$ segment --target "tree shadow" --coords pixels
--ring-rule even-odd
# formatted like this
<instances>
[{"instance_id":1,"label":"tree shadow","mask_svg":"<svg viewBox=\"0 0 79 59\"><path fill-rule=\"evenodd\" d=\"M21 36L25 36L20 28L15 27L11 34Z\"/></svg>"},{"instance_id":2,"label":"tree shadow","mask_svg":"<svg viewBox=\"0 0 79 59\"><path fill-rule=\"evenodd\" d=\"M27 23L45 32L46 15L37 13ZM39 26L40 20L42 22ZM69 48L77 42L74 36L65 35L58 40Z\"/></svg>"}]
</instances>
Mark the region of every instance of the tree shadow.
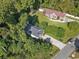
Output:
<instances>
[{"instance_id":1,"label":"tree shadow","mask_svg":"<svg viewBox=\"0 0 79 59\"><path fill-rule=\"evenodd\" d=\"M9 26L5 23L0 23L0 28L4 28L9 29Z\"/></svg>"},{"instance_id":2,"label":"tree shadow","mask_svg":"<svg viewBox=\"0 0 79 59\"><path fill-rule=\"evenodd\" d=\"M40 6L40 1L39 0L35 0L33 4L33 9L38 10Z\"/></svg>"},{"instance_id":3,"label":"tree shadow","mask_svg":"<svg viewBox=\"0 0 79 59\"><path fill-rule=\"evenodd\" d=\"M27 20L28 24L35 25L33 26L37 25L37 27L39 23L38 19L38 16L34 15L33 16L29 15Z\"/></svg>"}]
</instances>

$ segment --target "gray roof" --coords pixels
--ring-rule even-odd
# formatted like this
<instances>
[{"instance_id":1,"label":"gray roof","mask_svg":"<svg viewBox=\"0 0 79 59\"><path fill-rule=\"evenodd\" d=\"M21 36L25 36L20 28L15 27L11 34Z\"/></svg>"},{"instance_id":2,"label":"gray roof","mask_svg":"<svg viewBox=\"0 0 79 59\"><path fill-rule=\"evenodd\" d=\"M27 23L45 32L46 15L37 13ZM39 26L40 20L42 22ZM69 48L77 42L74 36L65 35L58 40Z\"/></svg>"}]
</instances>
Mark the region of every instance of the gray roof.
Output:
<instances>
[{"instance_id":1,"label":"gray roof","mask_svg":"<svg viewBox=\"0 0 79 59\"><path fill-rule=\"evenodd\" d=\"M31 25L27 25L26 30L25 30L27 34L32 35L33 35L39 38L43 33L42 29L41 29L38 27Z\"/></svg>"}]
</instances>

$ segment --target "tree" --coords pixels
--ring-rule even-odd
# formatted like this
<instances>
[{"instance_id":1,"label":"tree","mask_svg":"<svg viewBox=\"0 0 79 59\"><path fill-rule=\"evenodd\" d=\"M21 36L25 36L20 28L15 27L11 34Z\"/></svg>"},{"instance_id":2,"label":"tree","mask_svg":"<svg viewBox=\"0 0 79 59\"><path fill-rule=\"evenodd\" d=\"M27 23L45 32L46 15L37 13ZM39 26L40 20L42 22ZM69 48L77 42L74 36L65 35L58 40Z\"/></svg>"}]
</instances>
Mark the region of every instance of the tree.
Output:
<instances>
[{"instance_id":1,"label":"tree","mask_svg":"<svg viewBox=\"0 0 79 59\"><path fill-rule=\"evenodd\" d=\"M13 5L13 1L12 0L7 0L7 1L6 0L0 0L0 3L1 5L0 5L0 17L2 21L6 22L5 21L8 21L9 22L11 19L13 19L13 18L9 18L12 17L12 14L14 14L16 11ZM8 20L9 20L9 21Z\"/></svg>"},{"instance_id":2,"label":"tree","mask_svg":"<svg viewBox=\"0 0 79 59\"><path fill-rule=\"evenodd\" d=\"M21 12L23 9L27 10L28 6L29 8L32 3L32 0L18 0L14 2L16 3L14 4L16 9L19 11L17 12Z\"/></svg>"},{"instance_id":3,"label":"tree","mask_svg":"<svg viewBox=\"0 0 79 59\"><path fill-rule=\"evenodd\" d=\"M27 23L27 17L28 17L27 13L25 13L21 14L21 16L19 18L19 24L18 22L17 27L24 29Z\"/></svg>"},{"instance_id":4,"label":"tree","mask_svg":"<svg viewBox=\"0 0 79 59\"><path fill-rule=\"evenodd\" d=\"M40 6L40 0L33 0L33 8L37 10Z\"/></svg>"},{"instance_id":5,"label":"tree","mask_svg":"<svg viewBox=\"0 0 79 59\"><path fill-rule=\"evenodd\" d=\"M39 1L35 0L34 2L31 0L6 0L8 1L4 0L1 0L0 3L0 24L3 23L5 23L5 26L2 27L1 25L0 30L0 58L3 59L27 59L25 58L30 59L49 59L51 57L50 54L50 53L53 54L52 50L54 50L54 48L52 48L52 47L48 42L48 44L40 40L38 41L39 40L35 40L29 36L29 37L28 39L27 36L28 36L25 32L24 29L27 25L27 23L32 23L34 25L39 25L38 17L37 15L31 16L31 14L29 18L28 13L29 15L28 11L29 9L30 11L31 5L33 9L33 6L36 11L44 1L42 0L37 0ZM44 23L45 26L49 25L46 23L48 22Z\"/></svg>"},{"instance_id":6,"label":"tree","mask_svg":"<svg viewBox=\"0 0 79 59\"><path fill-rule=\"evenodd\" d=\"M21 48L22 50L21 46L22 48L21 44L18 43L20 42L16 43L13 41L13 42L9 47L8 49L10 53L11 52L13 54L20 54L21 52Z\"/></svg>"},{"instance_id":7,"label":"tree","mask_svg":"<svg viewBox=\"0 0 79 59\"><path fill-rule=\"evenodd\" d=\"M2 40L4 39L0 39L0 57L6 55L6 51L7 52L5 48L3 48L7 46L6 45L4 41Z\"/></svg>"}]
</instances>

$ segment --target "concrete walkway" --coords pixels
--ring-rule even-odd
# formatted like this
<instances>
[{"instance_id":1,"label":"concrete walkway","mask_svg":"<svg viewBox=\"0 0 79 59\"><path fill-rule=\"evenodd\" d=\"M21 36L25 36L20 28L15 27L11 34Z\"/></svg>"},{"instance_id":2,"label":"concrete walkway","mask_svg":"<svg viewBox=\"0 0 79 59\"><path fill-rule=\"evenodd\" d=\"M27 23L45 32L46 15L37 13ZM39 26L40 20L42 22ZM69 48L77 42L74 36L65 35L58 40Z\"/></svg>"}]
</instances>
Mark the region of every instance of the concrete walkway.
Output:
<instances>
[{"instance_id":1,"label":"concrete walkway","mask_svg":"<svg viewBox=\"0 0 79 59\"><path fill-rule=\"evenodd\" d=\"M60 50L65 47L65 44L61 42L56 39L55 39L52 37L48 35L45 35L42 37L44 41L45 40L48 38L51 44L54 45L60 49ZM47 39L47 41L48 41L48 40Z\"/></svg>"}]
</instances>

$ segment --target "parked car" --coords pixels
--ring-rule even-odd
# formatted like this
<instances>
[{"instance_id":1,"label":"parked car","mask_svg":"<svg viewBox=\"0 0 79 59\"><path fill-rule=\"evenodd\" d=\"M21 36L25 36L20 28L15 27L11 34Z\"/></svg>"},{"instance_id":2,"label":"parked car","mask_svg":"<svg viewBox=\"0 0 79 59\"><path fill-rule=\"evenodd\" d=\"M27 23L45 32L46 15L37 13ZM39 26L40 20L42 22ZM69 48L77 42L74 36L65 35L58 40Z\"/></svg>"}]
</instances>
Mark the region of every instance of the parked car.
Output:
<instances>
[{"instance_id":1,"label":"parked car","mask_svg":"<svg viewBox=\"0 0 79 59\"><path fill-rule=\"evenodd\" d=\"M44 40L48 43L49 43L51 38L48 37Z\"/></svg>"}]
</instances>

